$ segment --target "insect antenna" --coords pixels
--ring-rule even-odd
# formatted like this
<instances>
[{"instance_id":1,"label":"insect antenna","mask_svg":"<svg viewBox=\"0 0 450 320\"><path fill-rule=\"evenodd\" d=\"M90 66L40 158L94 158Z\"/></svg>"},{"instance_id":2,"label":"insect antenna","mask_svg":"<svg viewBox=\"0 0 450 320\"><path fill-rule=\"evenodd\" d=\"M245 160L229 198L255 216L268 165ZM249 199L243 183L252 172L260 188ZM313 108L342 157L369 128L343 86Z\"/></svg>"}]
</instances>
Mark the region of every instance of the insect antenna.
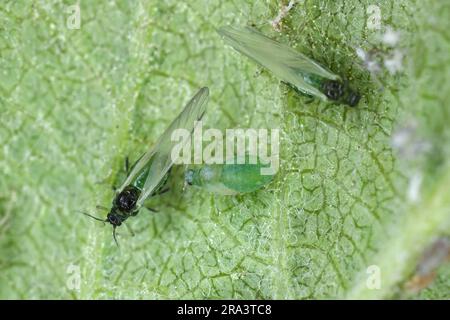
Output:
<instances>
[{"instance_id":1,"label":"insect antenna","mask_svg":"<svg viewBox=\"0 0 450 320\"><path fill-rule=\"evenodd\" d=\"M110 210L108 208L100 205L97 205L96 208L100 210L106 211Z\"/></svg>"},{"instance_id":2,"label":"insect antenna","mask_svg":"<svg viewBox=\"0 0 450 320\"><path fill-rule=\"evenodd\" d=\"M104 223L108 220L105 219L102 219L94 216L86 212L80 211L79 212L91 218Z\"/></svg>"},{"instance_id":3,"label":"insect antenna","mask_svg":"<svg viewBox=\"0 0 450 320\"><path fill-rule=\"evenodd\" d=\"M113 233L112 231L113 237L113 238L118 248L119 246L116 236L116 226L113 227Z\"/></svg>"}]
</instances>

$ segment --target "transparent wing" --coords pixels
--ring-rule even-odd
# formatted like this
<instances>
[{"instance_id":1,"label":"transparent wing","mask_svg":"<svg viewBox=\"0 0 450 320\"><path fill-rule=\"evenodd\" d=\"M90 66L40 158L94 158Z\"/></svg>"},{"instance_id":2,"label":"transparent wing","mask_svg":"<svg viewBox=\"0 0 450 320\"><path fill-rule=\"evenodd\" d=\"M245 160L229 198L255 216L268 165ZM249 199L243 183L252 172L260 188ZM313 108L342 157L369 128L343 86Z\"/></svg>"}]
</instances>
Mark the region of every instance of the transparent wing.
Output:
<instances>
[{"instance_id":1,"label":"transparent wing","mask_svg":"<svg viewBox=\"0 0 450 320\"><path fill-rule=\"evenodd\" d=\"M179 141L173 142L171 139L172 132L176 129L185 129L192 133L195 125L195 121L199 121L205 112L206 108L206 104L209 94L208 88L204 87L198 91L196 95L191 99L182 111L164 132L154 147L144 154L134 167L132 171L120 189L119 192L126 186L131 183L138 173L151 161L148 175L142 192L137 202L139 208L146 199L154 190L172 166L175 159L172 159L171 154L172 149Z\"/></svg>"},{"instance_id":2,"label":"transparent wing","mask_svg":"<svg viewBox=\"0 0 450 320\"><path fill-rule=\"evenodd\" d=\"M303 54L285 45L275 41L257 31L256 29L248 27L241 29L230 27L224 27L218 30L218 33L223 36L226 42L239 52L247 56L272 72L276 76L283 81L292 84L301 92L319 97L324 100L327 100L326 96L313 86L304 81L303 75L310 74L333 80L339 79L338 75L334 74Z\"/></svg>"}]
</instances>

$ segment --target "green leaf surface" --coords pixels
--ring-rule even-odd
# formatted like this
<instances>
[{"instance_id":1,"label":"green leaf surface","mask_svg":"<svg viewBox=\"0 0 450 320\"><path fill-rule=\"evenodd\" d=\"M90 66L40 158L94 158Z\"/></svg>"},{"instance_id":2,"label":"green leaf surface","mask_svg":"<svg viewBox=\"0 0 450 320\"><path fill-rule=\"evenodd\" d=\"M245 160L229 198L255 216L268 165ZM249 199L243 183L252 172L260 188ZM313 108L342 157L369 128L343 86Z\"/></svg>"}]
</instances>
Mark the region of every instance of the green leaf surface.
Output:
<instances>
[{"instance_id":1,"label":"green leaf surface","mask_svg":"<svg viewBox=\"0 0 450 320\"><path fill-rule=\"evenodd\" d=\"M450 5L444 1L377 1L383 27L389 26L401 33L402 72L392 75L386 72L374 80L358 59L355 48L373 48L379 41L380 31L368 28L368 9L373 1L299 1L284 19L280 33L269 25L280 9L279 1L80 1L81 29L67 28L68 7L76 1L17 1L0 2L0 298L151 299L203 298L290 299L336 298L450 298L448 265L440 267L435 282L418 294L408 294L403 286L412 276L424 250L436 237L450 235L450 126ZM171 177L171 192L150 201L159 213L142 212L128 222L137 235L131 238L124 227L119 230L120 249L114 245L110 227L86 218L79 211L96 212L96 205L109 206L113 196L112 185L120 183L124 158L136 159L151 146L190 97L203 85L212 91L204 126L216 128L279 128L281 132L281 167L273 183L253 194L233 197L215 196L196 189L182 190L182 171L179 167ZM304 98L247 59L223 44L215 29L226 24L241 26L254 23L262 32L295 48L349 79L364 96L355 110ZM392 145L398 131L414 122L413 148L421 140L429 147L427 152L406 154ZM379 290L367 286L369 266L379 267L381 281ZM418 196L411 198L412 176L421 175ZM81 282L78 290L72 286L78 270Z\"/></svg>"}]
</instances>

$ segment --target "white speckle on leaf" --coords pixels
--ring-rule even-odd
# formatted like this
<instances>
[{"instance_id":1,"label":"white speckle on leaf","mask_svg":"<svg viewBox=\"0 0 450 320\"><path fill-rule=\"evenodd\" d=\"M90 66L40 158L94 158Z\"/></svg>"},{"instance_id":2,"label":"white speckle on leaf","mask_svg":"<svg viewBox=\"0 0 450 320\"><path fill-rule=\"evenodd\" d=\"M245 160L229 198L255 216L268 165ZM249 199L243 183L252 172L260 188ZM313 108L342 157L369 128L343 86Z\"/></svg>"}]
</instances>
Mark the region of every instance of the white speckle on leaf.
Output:
<instances>
[{"instance_id":1,"label":"white speckle on leaf","mask_svg":"<svg viewBox=\"0 0 450 320\"><path fill-rule=\"evenodd\" d=\"M389 46L395 46L398 42L400 38L400 33L396 31L395 32L392 28L388 27L385 32L382 36L381 39L383 43Z\"/></svg>"},{"instance_id":2,"label":"white speckle on leaf","mask_svg":"<svg viewBox=\"0 0 450 320\"><path fill-rule=\"evenodd\" d=\"M382 69L381 68L378 62L374 61L368 61L366 65L369 72L374 73L378 72Z\"/></svg>"},{"instance_id":3,"label":"white speckle on leaf","mask_svg":"<svg viewBox=\"0 0 450 320\"><path fill-rule=\"evenodd\" d=\"M421 173L417 172L411 177L409 181L408 192L408 198L412 203L416 203L420 201L420 190L422 183L423 177Z\"/></svg>"},{"instance_id":4,"label":"white speckle on leaf","mask_svg":"<svg viewBox=\"0 0 450 320\"><path fill-rule=\"evenodd\" d=\"M271 21L270 22L272 26L276 31L280 31L281 29L281 25L282 21L293 7L296 3L298 1L294 0L290 0L288 4L289 5L283 5L280 10L277 16Z\"/></svg>"},{"instance_id":5,"label":"white speckle on leaf","mask_svg":"<svg viewBox=\"0 0 450 320\"><path fill-rule=\"evenodd\" d=\"M359 47L357 48L356 49L356 53L359 58L364 61L366 61L367 57L367 53L361 48Z\"/></svg>"},{"instance_id":6,"label":"white speckle on leaf","mask_svg":"<svg viewBox=\"0 0 450 320\"><path fill-rule=\"evenodd\" d=\"M390 58L384 60L384 65L389 72L392 75L402 70L403 53L399 50L395 50L391 56Z\"/></svg>"},{"instance_id":7,"label":"white speckle on leaf","mask_svg":"<svg viewBox=\"0 0 450 320\"><path fill-rule=\"evenodd\" d=\"M393 148L397 150L397 151L401 157L407 159L416 158L421 155L429 151L432 147L430 143L419 136L417 132L418 130L418 125L416 121L412 120L407 121L405 125L397 129L393 134L391 138L391 144Z\"/></svg>"},{"instance_id":8,"label":"white speckle on leaf","mask_svg":"<svg viewBox=\"0 0 450 320\"><path fill-rule=\"evenodd\" d=\"M362 60L365 67L369 72L374 73L375 73L381 70L380 63L376 60L376 56L373 55L363 49L359 47L357 48L356 49L356 53L358 57Z\"/></svg>"},{"instance_id":9,"label":"white speckle on leaf","mask_svg":"<svg viewBox=\"0 0 450 320\"><path fill-rule=\"evenodd\" d=\"M397 130L396 130L392 136L392 146L397 149L400 149L404 147L410 142L411 138L412 134L413 135L417 128L417 124L416 122L412 122L407 125Z\"/></svg>"},{"instance_id":10,"label":"white speckle on leaf","mask_svg":"<svg viewBox=\"0 0 450 320\"><path fill-rule=\"evenodd\" d=\"M379 72L383 69L387 70L392 75L393 75L399 72L403 69L403 64L404 52L397 47L400 39L400 32L394 30L390 27L387 27L383 33L378 35L378 44L373 44L373 46L367 50L365 50L359 47L356 48L356 54L364 63L364 67L373 74ZM382 46L382 44L386 45L387 47Z\"/></svg>"}]
</instances>

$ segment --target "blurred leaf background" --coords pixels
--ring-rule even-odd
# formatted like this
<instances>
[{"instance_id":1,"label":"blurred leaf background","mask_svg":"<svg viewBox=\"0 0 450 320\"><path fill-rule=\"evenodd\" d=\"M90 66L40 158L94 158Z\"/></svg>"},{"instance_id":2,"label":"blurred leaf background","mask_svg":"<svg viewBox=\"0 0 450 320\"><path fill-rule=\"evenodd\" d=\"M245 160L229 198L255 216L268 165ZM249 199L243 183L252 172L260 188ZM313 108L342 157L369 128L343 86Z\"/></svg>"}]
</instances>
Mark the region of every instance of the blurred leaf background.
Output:
<instances>
[{"instance_id":1,"label":"blurred leaf background","mask_svg":"<svg viewBox=\"0 0 450 320\"><path fill-rule=\"evenodd\" d=\"M138 299L185 298L309 299L318 298L450 298L450 265L441 265L432 284L415 294L405 290L426 247L437 238L450 234L450 128L450 62L450 3L443 1L340 1L300 0L284 19L279 33L269 24L288 1L109 1L4 1L0 6L0 298L63 299L120 298ZM124 157L135 159L150 147L191 96L204 85L212 91L205 125L216 128L281 128L281 168L274 182L255 194L233 197L214 196L193 188L182 192L182 170L176 170L171 179L172 191L152 201L160 213L143 212L129 222L136 233L135 238L120 230L120 250L112 242L111 229L81 215L78 210L96 212L95 205L109 206L113 196L111 186L121 181ZM364 96L356 109L309 101L224 44L214 29L227 24L244 26L252 24L265 33L305 53L351 81ZM400 32L403 71L392 76L385 72L375 82L358 59L355 48L375 49L382 29L389 27ZM412 137L407 148L424 141L430 150L408 154L392 147L397 133L412 123ZM381 288L374 291L367 287L367 267L374 265L380 268ZM367 28L371 4L380 7L381 30ZM71 5L80 4L81 20L80 29L68 29ZM414 176L422 177L415 197L408 196ZM73 290L73 280L80 271L80 290Z\"/></svg>"}]
</instances>

